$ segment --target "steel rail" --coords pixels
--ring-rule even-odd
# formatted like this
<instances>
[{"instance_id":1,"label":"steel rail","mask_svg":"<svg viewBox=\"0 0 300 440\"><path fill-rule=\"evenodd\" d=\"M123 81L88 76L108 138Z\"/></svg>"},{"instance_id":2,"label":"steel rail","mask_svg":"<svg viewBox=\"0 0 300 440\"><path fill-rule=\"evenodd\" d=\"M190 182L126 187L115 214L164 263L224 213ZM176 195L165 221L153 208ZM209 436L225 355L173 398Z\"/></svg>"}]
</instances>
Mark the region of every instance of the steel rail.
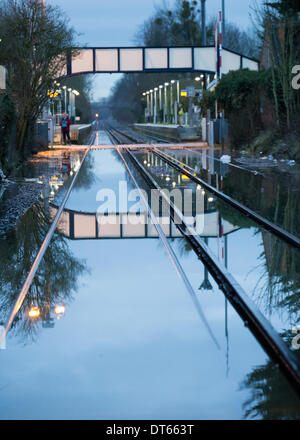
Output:
<instances>
[{"instance_id":1,"label":"steel rail","mask_svg":"<svg viewBox=\"0 0 300 440\"><path fill-rule=\"evenodd\" d=\"M7 334L11 326L16 315L20 309L28 292L45 253L54 234L57 225L59 221L64 208L76 181L79 173L89 151L90 151L92 144L92 139L90 144L85 151L84 155L79 167L61 204L44 240L41 246L24 284L13 307L7 322L4 330L0 336L0 346Z\"/></svg>"},{"instance_id":2,"label":"steel rail","mask_svg":"<svg viewBox=\"0 0 300 440\"><path fill-rule=\"evenodd\" d=\"M170 214L176 226L190 244L198 257L208 269L220 288L243 320L245 324L251 331L269 356L278 364L282 371L300 396L300 367L296 356L289 348L267 319L264 316L242 288L228 271L223 264L218 261L215 256L204 242L199 237L194 229L186 222L182 213L166 195L148 172L132 153L128 150L129 156L134 164L150 187L157 190L170 208ZM179 218L181 223L177 224Z\"/></svg>"},{"instance_id":3,"label":"steel rail","mask_svg":"<svg viewBox=\"0 0 300 440\"><path fill-rule=\"evenodd\" d=\"M154 226L160 238L179 277L182 281L185 286L202 321L213 341L220 351L220 346L210 326L200 305L195 292L189 280L176 255L173 249L168 242L167 238L162 229L156 217L144 196L124 157L119 148L117 148L117 152L122 160L127 171L135 185L139 194L140 199L141 199ZM127 147L126 149L127 153L128 151Z\"/></svg>"},{"instance_id":4,"label":"steel rail","mask_svg":"<svg viewBox=\"0 0 300 440\"><path fill-rule=\"evenodd\" d=\"M196 170L192 174L187 168L193 169L163 152L159 151L154 147L151 148L152 153L163 160L167 163L172 167L188 177L196 183L202 185L206 189L217 197L233 207L262 226L267 230L271 232L276 235L283 240L299 250L300 248L300 239L294 235L285 230L248 208L229 196L221 192L197 176L195 176Z\"/></svg>"},{"instance_id":5,"label":"steel rail","mask_svg":"<svg viewBox=\"0 0 300 440\"><path fill-rule=\"evenodd\" d=\"M129 135L116 128L109 125L109 128L106 128L107 131L120 143L121 143L121 141L115 133L116 133L122 136L120 137L126 138L130 140L130 144L135 143L142 143L137 139L132 136Z\"/></svg>"}]
</instances>

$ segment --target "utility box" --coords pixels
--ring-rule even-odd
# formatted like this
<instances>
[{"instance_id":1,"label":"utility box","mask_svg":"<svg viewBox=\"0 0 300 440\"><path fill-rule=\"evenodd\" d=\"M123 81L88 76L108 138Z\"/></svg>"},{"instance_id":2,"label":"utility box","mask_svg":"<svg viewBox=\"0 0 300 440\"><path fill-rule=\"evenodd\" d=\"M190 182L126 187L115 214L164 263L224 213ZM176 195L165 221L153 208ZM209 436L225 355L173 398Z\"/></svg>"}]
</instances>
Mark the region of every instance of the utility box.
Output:
<instances>
[{"instance_id":1,"label":"utility box","mask_svg":"<svg viewBox=\"0 0 300 440\"><path fill-rule=\"evenodd\" d=\"M35 135L37 138L40 145L47 146L48 144L48 121L42 120L38 120L35 125Z\"/></svg>"},{"instance_id":2,"label":"utility box","mask_svg":"<svg viewBox=\"0 0 300 440\"><path fill-rule=\"evenodd\" d=\"M228 124L227 120L223 119L218 119L214 120L214 135L215 143L220 144L227 139L228 135Z\"/></svg>"}]
</instances>

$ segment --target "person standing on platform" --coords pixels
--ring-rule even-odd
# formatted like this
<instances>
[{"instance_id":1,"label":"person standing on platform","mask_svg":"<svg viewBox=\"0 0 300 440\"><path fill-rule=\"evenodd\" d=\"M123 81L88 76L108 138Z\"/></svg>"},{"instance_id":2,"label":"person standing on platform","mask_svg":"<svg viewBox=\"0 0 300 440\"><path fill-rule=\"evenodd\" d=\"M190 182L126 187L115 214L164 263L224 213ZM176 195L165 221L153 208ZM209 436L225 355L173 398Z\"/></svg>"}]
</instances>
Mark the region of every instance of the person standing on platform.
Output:
<instances>
[{"instance_id":1,"label":"person standing on platform","mask_svg":"<svg viewBox=\"0 0 300 440\"><path fill-rule=\"evenodd\" d=\"M71 144L70 133L70 129L71 121L67 114L65 113L62 118L60 122L61 129L63 138L64 145L66 145L66 139L68 139L68 142L70 146Z\"/></svg>"},{"instance_id":2,"label":"person standing on platform","mask_svg":"<svg viewBox=\"0 0 300 440\"><path fill-rule=\"evenodd\" d=\"M179 126L183 126L183 118L184 112L182 104L179 105L178 116L178 122Z\"/></svg>"}]
</instances>

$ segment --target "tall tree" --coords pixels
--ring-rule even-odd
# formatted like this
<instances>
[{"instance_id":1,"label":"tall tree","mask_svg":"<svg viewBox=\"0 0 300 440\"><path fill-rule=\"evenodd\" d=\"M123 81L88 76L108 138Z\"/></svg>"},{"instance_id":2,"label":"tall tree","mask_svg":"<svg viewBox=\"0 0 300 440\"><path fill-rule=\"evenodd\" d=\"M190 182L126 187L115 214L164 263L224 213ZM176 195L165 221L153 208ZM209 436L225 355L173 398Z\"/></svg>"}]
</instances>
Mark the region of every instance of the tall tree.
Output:
<instances>
[{"instance_id":1,"label":"tall tree","mask_svg":"<svg viewBox=\"0 0 300 440\"><path fill-rule=\"evenodd\" d=\"M39 0L3 0L0 5L0 37L2 41L0 47L0 63L8 69L8 91L14 104L16 113L16 141L18 157L23 157L26 149L26 145L30 144L34 123L47 101L47 90L51 88L54 80L64 67L67 52L72 51L75 46L74 37L74 30L69 26L67 17L58 7L49 5L43 8Z\"/></svg>"}]
</instances>

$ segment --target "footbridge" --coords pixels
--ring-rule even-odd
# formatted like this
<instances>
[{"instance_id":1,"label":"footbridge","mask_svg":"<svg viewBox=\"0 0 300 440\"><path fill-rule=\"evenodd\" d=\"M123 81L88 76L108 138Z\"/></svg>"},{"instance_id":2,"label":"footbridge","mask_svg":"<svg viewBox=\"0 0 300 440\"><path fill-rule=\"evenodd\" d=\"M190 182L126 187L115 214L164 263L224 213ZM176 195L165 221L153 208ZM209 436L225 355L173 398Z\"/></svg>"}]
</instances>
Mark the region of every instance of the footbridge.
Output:
<instances>
[{"instance_id":1,"label":"footbridge","mask_svg":"<svg viewBox=\"0 0 300 440\"><path fill-rule=\"evenodd\" d=\"M172 72L186 72L191 71L212 74L227 73L232 70L238 70L243 68L247 68L251 70L258 70L259 66L259 61L228 49L212 46L201 46L179 47L175 47L97 47L79 48L74 56L70 55L67 57L65 65L59 75L59 77L71 76L80 74L113 73Z\"/></svg>"}]
</instances>

